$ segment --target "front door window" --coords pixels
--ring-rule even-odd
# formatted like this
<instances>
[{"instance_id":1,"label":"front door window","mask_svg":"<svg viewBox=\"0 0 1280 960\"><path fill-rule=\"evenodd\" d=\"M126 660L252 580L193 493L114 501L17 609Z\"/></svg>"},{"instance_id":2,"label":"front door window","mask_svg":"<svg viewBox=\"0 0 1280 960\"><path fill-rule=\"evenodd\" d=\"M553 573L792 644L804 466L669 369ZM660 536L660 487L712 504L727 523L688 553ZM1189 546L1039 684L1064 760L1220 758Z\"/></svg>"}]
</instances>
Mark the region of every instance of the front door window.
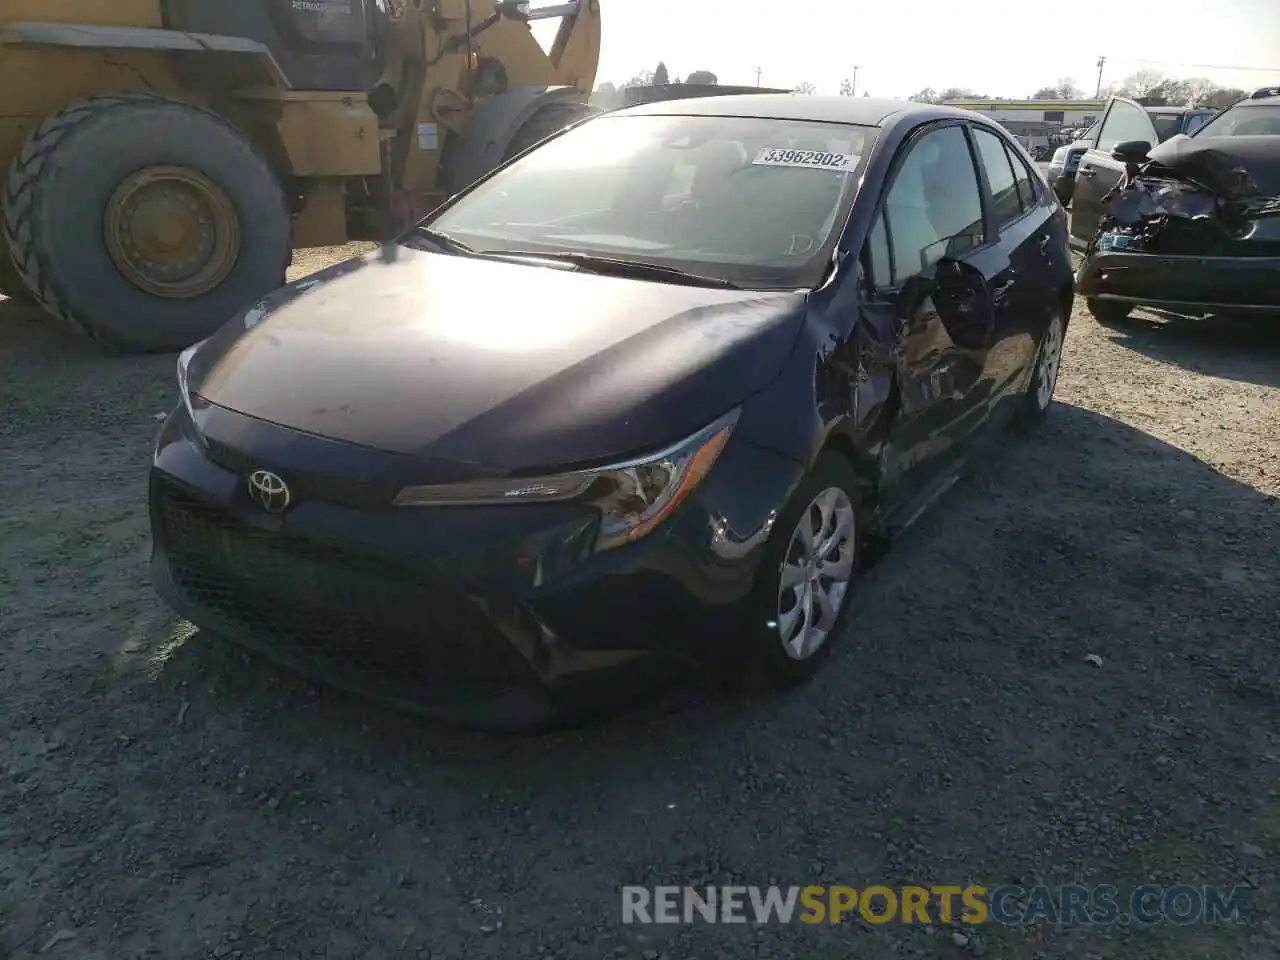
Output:
<instances>
[{"instance_id":1,"label":"front door window","mask_svg":"<svg viewBox=\"0 0 1280 960\"><path fill-rule=\"evenodd\" d=\"M1096 145L1097 149L1108 153L1119 143L1130 141L1144 141L1156 145L1153 141L1154 133L1151 122L1145 110L1132 104L1122 101L1114 101L1103 122Z\"/></svg>"}]
</instances>

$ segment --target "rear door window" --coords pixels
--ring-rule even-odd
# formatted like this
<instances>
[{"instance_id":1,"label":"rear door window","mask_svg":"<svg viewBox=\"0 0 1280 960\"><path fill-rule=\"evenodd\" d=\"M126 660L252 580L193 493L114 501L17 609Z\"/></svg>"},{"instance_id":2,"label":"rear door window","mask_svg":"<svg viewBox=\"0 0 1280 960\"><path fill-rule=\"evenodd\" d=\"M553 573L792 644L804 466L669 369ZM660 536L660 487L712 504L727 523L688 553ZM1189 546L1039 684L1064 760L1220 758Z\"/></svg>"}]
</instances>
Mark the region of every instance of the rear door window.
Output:
<instances>
[{"instance_id":1,"label":"rear door window","mask_svg":"<svg viewBox=\"0 0 1280 960\"><path fill-rule=\"evenodd\" d=\"M1038 200L1038 192L1035 187L1037 180L1023 159L1013 150L1009 148L1008 153L1014 170L1018 196L1022 211L1030 210Z\"/></svg>"},{"instance_id":2,"label":"rear door window","mask_svg":"<svg viewBox=\"0 0 1280 960\"><path fill-rule=\"evenodd\" d=\"M1000 136L976 126L972 131L979 158L986 173L992 196L992 216L995 227L1002 227L1021 216L1022 210L1018 195L1015 174L1011 159Z\"/></svg>"}]
</instances>

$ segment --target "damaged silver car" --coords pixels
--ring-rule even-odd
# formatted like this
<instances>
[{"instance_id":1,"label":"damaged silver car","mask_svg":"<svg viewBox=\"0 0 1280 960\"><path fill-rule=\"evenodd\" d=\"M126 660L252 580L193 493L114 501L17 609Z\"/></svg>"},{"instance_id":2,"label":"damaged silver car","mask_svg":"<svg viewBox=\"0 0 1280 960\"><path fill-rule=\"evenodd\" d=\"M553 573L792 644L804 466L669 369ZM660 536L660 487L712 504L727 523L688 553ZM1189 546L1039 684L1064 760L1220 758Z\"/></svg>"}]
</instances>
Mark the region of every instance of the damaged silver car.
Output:
<instances>
[{"instance_id":1,"label":"damaged silver car","mask_svg":"<svg viewBox=\"0 0 1280 960\"><path fill-rule=\"evenodd\" d=\"M1124 167L1124 174L1101 201L1098 221L1076 278L1077 292L1085 297L1090 312L1102 323L1120 323L1136 305L1156 306L1187 314L1232 313L1280 313L1280 123L1280 88L1266 88L1232 105L1191 136L1177 136L1153 148L1149 141L1129 140L1115 144L1110 156Z\"/></svg>"}]
</instances>

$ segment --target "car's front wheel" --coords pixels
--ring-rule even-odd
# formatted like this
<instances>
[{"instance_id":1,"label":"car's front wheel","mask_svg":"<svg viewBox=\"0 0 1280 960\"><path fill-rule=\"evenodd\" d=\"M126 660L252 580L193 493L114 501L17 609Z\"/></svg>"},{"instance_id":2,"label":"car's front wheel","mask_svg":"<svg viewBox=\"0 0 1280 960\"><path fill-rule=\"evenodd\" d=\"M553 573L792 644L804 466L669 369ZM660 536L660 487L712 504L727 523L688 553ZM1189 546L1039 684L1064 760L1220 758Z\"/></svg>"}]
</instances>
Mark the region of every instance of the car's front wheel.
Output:
<instances>
[{"instance_id":1,"label":"car's front wheel","mask_svg":"<svg viewBox=\"0 0 1280 960\"><path fill-rule=\"evenodd\" d=\"M814 674L829 655L845 618L858 567L859 552L858 479L847 459L833 453L823 453L797 489L775 523L761 565L754 594L755 621L750 635L756 676L771 687L782 688L797 685Z\"/></svg>"}]
</instances>

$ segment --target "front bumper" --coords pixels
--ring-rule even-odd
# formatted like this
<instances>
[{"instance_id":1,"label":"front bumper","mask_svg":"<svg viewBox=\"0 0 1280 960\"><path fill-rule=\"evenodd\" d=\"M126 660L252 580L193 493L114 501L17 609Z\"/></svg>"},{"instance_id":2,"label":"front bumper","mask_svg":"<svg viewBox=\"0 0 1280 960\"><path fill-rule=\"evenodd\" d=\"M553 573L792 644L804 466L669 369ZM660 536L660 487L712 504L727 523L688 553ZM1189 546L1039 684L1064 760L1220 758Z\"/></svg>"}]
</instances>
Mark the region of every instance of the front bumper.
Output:
<instances>
[{"instance_id":1,"label":"front bumper","mask_svg":"<svg viewBox=\"0 0 1280 960\"><path fill-rule=\"evenodd\" d=\"M1126 251L1108 251L1087 256L1076 275L1076 291L1086 298L1118 301L1181 310L1208 312L1280 312L1280 258L1246 258L1171 256Z\"/></svg>"},{"instance_id":2,"label":"front bumper","mask_svg":"<svg viewBox=\"0 0 1280 960\"><path fill-rule=\"evenodd\" d=\"M152 577L162 599L197 626L239 642L303 674L405 710L485 729L529 729L616 704L625 692L641 688L658 674L687 670L731 652L745 618L761 548L773 515L799 477L800 467L735 437L700 488L661 528L631 546L594 554L595 510L576 504L392 509L376 477L388 475L385 454L307 436L217 408L201 412L203 443L180 407L161 430L151 472ZM268 515L249 502L245 477L257 467L275 471L299 491L298 502L282 515Z\"/></svg>"}]
</instances>

